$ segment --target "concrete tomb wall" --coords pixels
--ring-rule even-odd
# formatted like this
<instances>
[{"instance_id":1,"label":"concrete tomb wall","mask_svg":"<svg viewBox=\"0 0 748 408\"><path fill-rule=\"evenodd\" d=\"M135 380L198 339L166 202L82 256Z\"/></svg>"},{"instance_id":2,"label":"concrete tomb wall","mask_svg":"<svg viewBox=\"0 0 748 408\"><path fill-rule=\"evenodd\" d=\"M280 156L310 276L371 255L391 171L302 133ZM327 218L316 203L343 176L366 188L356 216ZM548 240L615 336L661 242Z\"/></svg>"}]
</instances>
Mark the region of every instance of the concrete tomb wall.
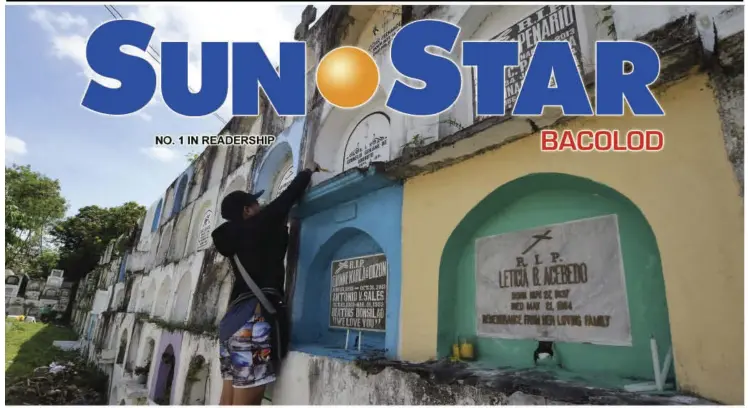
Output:
<instances>
[{"instance_id":1,"label":"concrete tomb wall","mask_svg":"<svg viewBox=\"0 0 748 408\"><path fill-rule=\"evenodd\" d=\"M743 30L730 8L653 7L645 19L620 6L332 6L311 29L301 27L308 45L308 77L327 51L344 44L368 49L380 66L381 87L369 103L356 109L339 110L324 102L316 91L309 92L306 118L277 118L264 98L261 118L233 118L219 134L274 134L277 141L270 147L209 147L176 178L146 212L134 247L122 254L111 244L77 296L74 317L88 356L111 373L110 403L217 404L222 389L215 328L226 310L234 278L226 259L214 250L210 234L221 222L220 201L233 190L264 191L263 202L275 198L298 172L315 161L323 167L289 221L288 293L292 312L291 353L273 390L274 404L387 404L624 403L628 404L699 403L696 399L645 396L620 390L623 385L654 378L648 342L653 335L662 357L673 347L673 368L666 374L682 389L723 401L742 402L742 368L726 350L739 350L743 338L732 328L703 319L698 329L684 323L700 313L690 300L703 295L714 312L734 322L742 275L741 203L733 158L743 136L731 120L721 122L719 112L738 112L735 93L714 102L726 74L697 75L689 71L705 50L720 51L692 20L704 18L716 24L715 44ZM539 40L569 40L587 81L594 79L594 41L641 35L670 20L668 35L651 34L659 51L678 54L663 56L666 86L655 91L669 115L664 118L580 118L563 123L568 128L660 128L679 139L659 154L640 156L633 168L630 156L587 154L570 161L560 155L538 155L538 130L558 123L560 110L549 109L539 118L483 118L476 115L475 71L462 68L463 93L456 103L442 114L424 118L406 117L385 107L385 96L399 75L388 58L391 39L401 26L419 18L439 18L461 26L460 40L516 39L529 49ZM470 363L423 362L450 355L454 342L472 342L477 360ZM513 98L523 71L510 71L507 89ZM532 268L556 262L566 265L534 276ZM148 366L147 384L140 384L134 368ZM535 394L522 394L507 384L526 384ZM662 46L662 37L673 37L685 44ZM461 50L454 50L449 58L459 62ZM534 369L536 355L544 368ZM704 278L702 270L719 271Z\"/></svg>"}]
</instances>

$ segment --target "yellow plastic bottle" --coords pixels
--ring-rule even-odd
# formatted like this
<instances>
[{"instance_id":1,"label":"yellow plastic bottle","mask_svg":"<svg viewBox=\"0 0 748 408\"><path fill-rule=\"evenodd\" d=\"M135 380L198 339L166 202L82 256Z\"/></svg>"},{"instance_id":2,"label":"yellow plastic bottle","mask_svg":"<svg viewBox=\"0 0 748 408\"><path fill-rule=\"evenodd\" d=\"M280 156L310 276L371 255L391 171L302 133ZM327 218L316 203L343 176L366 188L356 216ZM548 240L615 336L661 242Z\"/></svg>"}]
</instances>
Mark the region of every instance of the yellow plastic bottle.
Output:
<instances>
[{"instance_id":1,"label":"yellow plastic bottle","mask_svg":"<svg viewBox=\"0 0 748 408\"><path fill-rule=\"evenodd\" d=\"M452 361L458 361L460 358L460 347L458 343L456 343L452 345Z\"/></svg>"},{"instance_id":2,"label":"yellow plastic bottle","mask_svg":"<svg viewBox=\"0 0 748 408\"><path fill-rule=\"evenodd\" d=\"M460 357L465 360L469 361L474 359L475 358L474 353L474 349L473 344L467 342L467 340L463 340L463 343L460 345L459 350Z\"/></svg>"}]
</instances>

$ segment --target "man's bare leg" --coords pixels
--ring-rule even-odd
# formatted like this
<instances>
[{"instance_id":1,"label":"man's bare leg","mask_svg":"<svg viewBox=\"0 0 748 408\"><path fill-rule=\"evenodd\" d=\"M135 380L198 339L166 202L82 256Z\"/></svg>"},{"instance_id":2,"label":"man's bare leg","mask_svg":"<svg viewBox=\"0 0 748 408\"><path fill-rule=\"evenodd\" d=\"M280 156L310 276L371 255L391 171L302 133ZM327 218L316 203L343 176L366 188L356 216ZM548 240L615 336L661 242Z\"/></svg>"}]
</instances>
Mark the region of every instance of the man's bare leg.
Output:
<instances>
[{"instance_id":1,"label":"man's bare leg","mask_svg":"<svg viewBox=\"0 0 748 408\"><path fill-rule=\"evenodd\" d=\"M219 405L232 405L234 396L234 390L232 386L232 380L224 380L223 383L221 395Z\"/></svg>"},{"instance_id":2,"label":"man's bare leg","mask_svg":"<svg viewBox=\"0 0 748 408\"><path fill-rule=\"evenodd\" d=\"M266 387L263 385L258 387L246 388L235 388L233 391L233 405L261 405L265 390Z\"/></svg>"}]
</instances>

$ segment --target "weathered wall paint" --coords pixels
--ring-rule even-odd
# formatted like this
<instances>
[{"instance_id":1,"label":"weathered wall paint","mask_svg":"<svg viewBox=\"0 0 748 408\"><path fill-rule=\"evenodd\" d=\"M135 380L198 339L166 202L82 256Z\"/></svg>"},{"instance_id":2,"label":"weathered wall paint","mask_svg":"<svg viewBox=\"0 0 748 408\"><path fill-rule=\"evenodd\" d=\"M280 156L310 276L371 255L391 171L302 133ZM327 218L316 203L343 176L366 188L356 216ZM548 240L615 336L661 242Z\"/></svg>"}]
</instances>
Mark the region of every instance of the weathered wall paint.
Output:
<instances>
[{"instance_id":1,"label":"weathered wall paint","mask_svg":"<svg viewBox=\"0 0 748 408\"><path fill-rule=\"evenodd\" d=\"M614 128L623 131L634 128L659 128L667 135L666 148L660 153L637 155L633 166L631 153L540 153L538 134L522 139L464 162L407 181L404 190L403 226L403 294L401 312L401 355L408 360L423 360L437 356L437 316L430 312L438 307L438 277L441 255L448 238L465 214L496 188L524 175L541 172L563 173L591 179L609 186L629 198L642 212L654 231L661 256L676 364L676 374L680 388L730 403L739 403L743 399L742 332L722 321L743 322L742 311L734 306L741 304L743 276L742 270L743 210L737 184L723 147L720 119L705 75L695 75L656 93L668 116L660 118L634 118L629 114L620 118L585 118L568 123L563 128L578 129ZM694 303L695 297L706 301Z\"/></svg>"}]
</instances>

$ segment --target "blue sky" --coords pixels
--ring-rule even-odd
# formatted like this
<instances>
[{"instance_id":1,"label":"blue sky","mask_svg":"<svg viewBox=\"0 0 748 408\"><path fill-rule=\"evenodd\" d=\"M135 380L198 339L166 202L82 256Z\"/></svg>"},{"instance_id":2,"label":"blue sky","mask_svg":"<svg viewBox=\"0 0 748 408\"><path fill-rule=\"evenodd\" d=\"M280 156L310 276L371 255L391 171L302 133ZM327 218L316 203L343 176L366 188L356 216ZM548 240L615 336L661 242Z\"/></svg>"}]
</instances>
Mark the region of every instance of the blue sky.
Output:
<instances>
[{"instance_id":1,"label":"blue sky","mask_svg":"<svg viewBox=\"0 0 748 408\"><path fill-rule=\"evenodd\" d=\"M202 151L202 147L177 146L157 149L153 146L154 135L216 134L224 126L216 117L186 118L172 112L157 98L140 113L124 117L110 117L91 112L81 106L80 102L90 77L98 77L88 69L85 59L85 41L96 26L113 18L103 5L91 6L6 6L6 122L5 145L6 163L28 164L36 171L60 180L63 194L70 204L69 216L85 205L116 206L130 200L149 206L161 196L168 186L187 166L186 153ZM199 89L199 41L260 41L271 59L277 60L278 41L293 40L293 30L299 21L304 5L278 5L243 3L207 5L207 3L177 5L115 6L122 15L150 23L157 28L152 45L160 50L160 41L189 41L192 56L190 82L194 89ZM230 94L227 103L218 113L226 120L230 118ZM318 18L328 5L318 4Z\"/></svg>"}]
</instances>

